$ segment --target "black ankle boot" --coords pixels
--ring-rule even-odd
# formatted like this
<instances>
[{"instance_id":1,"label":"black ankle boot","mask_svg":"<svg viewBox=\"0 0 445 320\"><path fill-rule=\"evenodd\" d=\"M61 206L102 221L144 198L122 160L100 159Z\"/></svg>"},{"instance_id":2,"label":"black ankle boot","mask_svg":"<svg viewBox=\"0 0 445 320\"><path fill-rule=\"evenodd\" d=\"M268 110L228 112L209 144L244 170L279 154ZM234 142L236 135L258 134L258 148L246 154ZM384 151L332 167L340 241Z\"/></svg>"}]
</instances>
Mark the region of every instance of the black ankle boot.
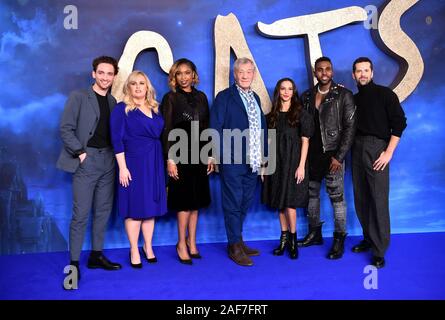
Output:
<instances>
[{"instance_id":1,"label":"black ankle boot","mask_svg":"<svg viewBox=\"0 0 445 320\"><path fill-rule=\"evenodd\" d=\"M281 233L279 246L273 250L273 255L281 256L284 252L286 247L288 246L289 236L289 232L287 231L282 231Z\"/></svg>"},{"instance_id":2,"label":"black ankle boot","mask_svg":"<svg viewBox=\"0 0 445 320\"><path fill-rule=\"evenodd\" d=\"M314 245L321 245L323 244L322 231L322 224L325 222L321 222L320 225L314 227L310 226L309 228L309 232L304 239L297 241L297 245L301 247L306 247Z\"/></svg>"},{"instance_id":3,"label":"black ankle boot","mask_svg":"<svg viewBox=\"0 0 445 320\"><path fill-rule=\"evenodd\" d=\"M298 257L298 253L297 238L297 234L295 233L289 233L289 242L288 246L289 252L291 259L297 259Z\"/></svg>"},{"instance_id":4,"label":"black ankle boot","mask_svg":"<svg viewBox=\"0 0 445 320\"><path fill-rule=\"evenodd\" d=\"M343 232L334 232L334 238L332 246L330 251L328 255L328 259L339 259L343 256L344 250L344 243L347 233Z\"/></svg>"}]
</instances>

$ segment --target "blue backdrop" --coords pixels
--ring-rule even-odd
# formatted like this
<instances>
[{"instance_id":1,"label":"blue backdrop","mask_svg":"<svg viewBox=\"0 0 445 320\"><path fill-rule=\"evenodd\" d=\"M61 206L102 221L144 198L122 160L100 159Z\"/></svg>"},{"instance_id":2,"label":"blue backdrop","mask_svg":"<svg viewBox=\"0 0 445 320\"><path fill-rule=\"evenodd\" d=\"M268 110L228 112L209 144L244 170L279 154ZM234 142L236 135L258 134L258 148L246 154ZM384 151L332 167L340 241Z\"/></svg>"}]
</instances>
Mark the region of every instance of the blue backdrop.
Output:
<instances>
[{"instance_id":1,"label":"blue backdrop","mask_svg":"<svg viewBox=\"0 0 445 320\"><path fill-rule=\"evenodd\" d=\"M213 34L215 16L234 13L242 26L246 40L255 59L270 95L277 80L288 75L295 80L300 92L309 87L303 38L273 39L260 35L255 26L257 22L271 23L280 19L354 6L364 7L370 4L380 6L384 1L316 0L312 1L288 0L237 1L177 0L151 1L70 1L78 10L78 29L66 30L63 23L65 2L34 0L0 2L0 246L2 254L66 250L71 210L71 176L55 169L55 163L61 147L58 125L65 101L70 91L91 85L91 62L94 57L105 54L119 58L129 37L139 30L150 30L160 34L169 42L175 60L185 56L196 63L201 81L199 88L207 94L211 105L213 101L215 52ZM390 202L392 233L403 233L445 231L445 147L445 120L443 69L445 0L421 0L402 16L401 23L403 29L419 48L425 64L424 75L417 88L403 103L409 124L391 164L391 185ZM368 56L375 61L374 79L379 84L390 85L398 73L398 63L379 49L362 23L356 23L322 34L320 38L323 53L333 60L336 80L355 92L356 88L351 77L351 63L358 56ZM219 176L211 176L212 203L209 208L201 212L198 228L198 242L217 242L226 240L220 200ZM244 235L246 240L279 238L278 215L259 204L259 192L247 219ZM158 101L168 91L166 74L160 69L156 52L149 49L138 56L134 67L148 73L157 91ZM174 213L158 220L155 228L154 245L176 243L176 221ZM122 220L113 213L105 242L107 248L128 246ZM362 234L354 211L349 162L346 180L346 197L348 205L348 234ZM327 195L323 193L322 218L326 221L324 233L329 236L333 232L332 211ZM306 218L301 210L298 217L298 231L301 237L306 231ZM83 248L90 248L89 232Z\"/></svg>"}]
</instances>

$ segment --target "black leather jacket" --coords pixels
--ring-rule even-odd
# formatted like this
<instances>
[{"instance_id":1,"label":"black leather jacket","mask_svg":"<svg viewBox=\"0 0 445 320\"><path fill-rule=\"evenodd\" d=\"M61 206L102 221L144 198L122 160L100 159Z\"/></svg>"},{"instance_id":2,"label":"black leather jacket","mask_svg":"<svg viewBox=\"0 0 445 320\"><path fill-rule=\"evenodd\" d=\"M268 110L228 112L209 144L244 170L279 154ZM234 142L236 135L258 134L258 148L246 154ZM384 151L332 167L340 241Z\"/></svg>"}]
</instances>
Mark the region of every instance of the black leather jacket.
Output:
<instances>
[{"instance_id":1,"label":"black leather jacket","mask_svg":"<svg viewBox=\"0 0 445 320\"><path fill-rule=\"evenodd\" d=\"M351 91L332 82L330 90L325 99L319 106L319 116L321 135L324 152L331 151L336 151L334 156L339 162L343 162L345 157L353 142L356 126L356 119L355 115L356 107L354 103L353 95ZM313 89L309 89L302 94L301 99L304 108L314 117L315 111L315 97L317 92L318 84Z\"/></svg>"}]
</instances>

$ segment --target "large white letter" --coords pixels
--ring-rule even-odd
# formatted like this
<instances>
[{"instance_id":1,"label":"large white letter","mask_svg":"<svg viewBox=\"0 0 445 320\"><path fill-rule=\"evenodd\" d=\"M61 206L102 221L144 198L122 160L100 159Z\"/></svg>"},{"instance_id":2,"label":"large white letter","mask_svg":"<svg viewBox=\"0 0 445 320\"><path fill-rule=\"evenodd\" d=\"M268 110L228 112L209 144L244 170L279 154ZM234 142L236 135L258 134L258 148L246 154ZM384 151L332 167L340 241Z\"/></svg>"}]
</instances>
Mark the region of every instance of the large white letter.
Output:
<instances>
[{"instance_id":1,"label":"large white letter","mask_svg":"<svg viewBox=\"0 0 445 320\"><path fill-rule=\"evenodd\" d=\"M119 61L119 72L114 81L112 89L112 93L116 100L121 101L123 97L123 86L128 76L133 70L134 63L138 54L142 51L148 49L153 48L157 51L159 59L159 63L162 70L168 74L169 70L173 63L173 55L170 47L166 39L156 32L148 31L138 31L129 38L126 44L122 55Z\"/></svg>"},{"instance_id":2,"label":"large white letter","mask_svg":"<svg viewBox=\"0 0 445 320\"><path fill-rule=\"evenodd\" d=\"M416 45L406 33L402 29L400 23L401 16L415 4L419 1L417 0L393 0L385 4L379 18L378 25L378 31L374 30L372 34L377 43L381 45L385 51L391 55L396 57L400 66L400 70L397 76L390 86L398 96L401 103L405 99L415 90L421 79L424 71L424 63L421 55Z\"/></svg>"},{"instance_id":3,"label":"large white letter","mask_svg":"<svg viewBox=\"0 0 445 320\"><path fill-rule=\"evenodd\" d=\"M234 14L231 13L226 16L218 15L215 22L214 30L215 52L215 89L214 94L217 95L217 93L229 87L230 71L230 50L232 49L236 56L237 57L246 57L255 62L244 36L243 32L238 20ZM258 65L255 63L257 70L257 74L252 84L252 88L259 96L261 100L262 110L267 114L271 108L271 101L260 73Z\"/></svg>"},{"instance_id":4,"label":"large white letter","mask_svg":"<svg viewBox=\"0 0 445 320\"><path fill-rule=\"evenodd\" d=\"M265 24L261 22L257 23L258 30L265 36L277 38L284 38L288 37L301 36L305 35L308 42L309 60L311 69L314 64L316 59L322 56L322 52L319 37L321 33L335 29L354 22L363 21L367 20L367 12L361 7L354 6L341 9L301 16L278 20L270 24ZM316 84L316 80L313 76L312 72L308 72Z\"/></svg>"}]
</instances>

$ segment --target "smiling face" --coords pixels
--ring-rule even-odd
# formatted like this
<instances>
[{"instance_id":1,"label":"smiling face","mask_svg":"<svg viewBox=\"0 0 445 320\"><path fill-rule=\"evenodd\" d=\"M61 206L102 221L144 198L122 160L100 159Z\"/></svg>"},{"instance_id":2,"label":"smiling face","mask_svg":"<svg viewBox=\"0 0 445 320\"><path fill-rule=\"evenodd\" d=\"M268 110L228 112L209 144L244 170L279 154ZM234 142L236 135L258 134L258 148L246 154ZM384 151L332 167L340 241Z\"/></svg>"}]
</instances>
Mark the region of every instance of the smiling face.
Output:
<instances>
[{"instance_id":1,"label":"smiling face","mask_svg":"<svg viewBox=\"0 0 445 320\"><path fill-rule=\"evenodd\" d=\"M186 64L182 64L180 65L179 65L175 74L175 77L177 85L183 90L188 92L191 91L191 88L193 84L194 74L193 70Z\"/></svg>"},{"instance_id":2,"label":"smiling face","mask_svg":"<svg viewBox=\"0 0 445 320\"><path fill-rule=\"evenodd\" d=\"M314 76L316 77L319 84L321 85L325 85L329 84L332 80L333 75L333 71L331 63L328 61L321 61L316 64L314 72Z\"/></svg>"},{"instance_id":3,"label":"smiling face","mask_svg":"<svg viewBox=\"0 0 445 320\"><path fill-rule=\"evenodd\" d=\"M282 103L286 103L290 101L294 93L294 89L292 84L290 81L284 80L280 85L279 91L280 99Z\"/></svg>"},{"instance_id":4,"label":"smiling face","mask_svg":"<svg viewBox=\"0 0 445 320\"><path fill-rule=\"evenodd\" d=\"M108 63L101 63L97 66L96 71L92 71L92 76L95 80L95 84L99 89L103 91L107 91L111 86L113 82L115 75L115 71L113 65Z\"/></svg>"},{"instance_id":5,"label":"smiling face","mask_svg":"<svg viewBox=\"0 0 445 320\"><path fill-rule=\"evenodd\" d=\"M360 62L355 64L355 69L352 75L355 80L357 84L363 86L367 84L371 81L373 77L373 73L371 65L369 62Z\"/></svg>"},{"instance_id":6,"label":"smiling face","mask_svg":"<svg viewBox=\"0 0 445 320\"><path fill-rule=\"evenodd\" d=\"M147 91L148 89L148 85L145 78L141 75L137 74L134 78L129 81L128 85L128 89L130 94L133 99L138 99L136 100L145 99L146 97Z\"/></svg>"},{"instance_id":7,"label":"smiling face","mask_svg":"<svg viewBox=\"0 0 445 320\"><path fill-rule=\"evenodd\" d=\"M236 70L234 70L234 77L237 84L244 90L248 90L250 87L252 83L255 76L255 69L253 65L249 62L249 63L240 64Z\"/></svg>"}]
</instances>

